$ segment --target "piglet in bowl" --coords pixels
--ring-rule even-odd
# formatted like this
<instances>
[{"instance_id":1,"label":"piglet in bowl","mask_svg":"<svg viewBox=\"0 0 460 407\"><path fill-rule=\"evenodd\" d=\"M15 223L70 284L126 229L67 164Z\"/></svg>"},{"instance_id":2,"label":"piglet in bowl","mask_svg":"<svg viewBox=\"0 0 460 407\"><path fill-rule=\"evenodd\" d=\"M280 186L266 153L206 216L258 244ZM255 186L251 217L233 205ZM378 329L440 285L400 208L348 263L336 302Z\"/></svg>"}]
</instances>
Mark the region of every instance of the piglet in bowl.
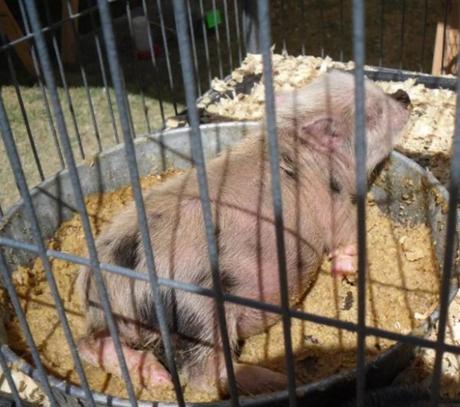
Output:
<instances>
[{"instance_id":1,"label":"piglet in bowl","mask_svg":"<svg viewBox=\"0 0 460 407\"><path fill-rule=\"evenodd\" d=\"M329 255L333 260L333 274L338 275L354 272L357 240L356 234L355 179L355 126L354 77L348 73L333 71L321 76L302 89L276 94L276 119L279 142L287 275L290 298L293 304L300 300L314 281L324 256ZM271 179L266 130L262 128L206 164L213 219L219 254L220 278L223 292L278 305L280 301L279 274L271 190ZM192 169L148 191L144 197L158 276L212 289L212 280L196 171ZM188 385L203 391L218 388L222 395L229 391L214 299L162 286L160 290L168 324L173 336L180 372ZM106 272L102 273L120 335L127 364L134 380L146 386L171 385L170 374L161 360L161 340L150 286L146 282ZM389 155L409 117L407 93L401 91L389 96L370 81L365 80L365 112L368 174ZM79 349L84 359L115 374L120 372L112 338L110 337L93 275L89 269L83 268L78 280L86 315L87 335L79 341ZM100 260L146 273L147 266L134 203L117 215L96 241ZM238 341L262 332L279 319L278 315L226 302L225 309L231 349L236 354ZM263 367L239 363L234 355L234 369L238 388L242 393L253 394L286 388L286 375Z\"/></svg>"}]
</instances>

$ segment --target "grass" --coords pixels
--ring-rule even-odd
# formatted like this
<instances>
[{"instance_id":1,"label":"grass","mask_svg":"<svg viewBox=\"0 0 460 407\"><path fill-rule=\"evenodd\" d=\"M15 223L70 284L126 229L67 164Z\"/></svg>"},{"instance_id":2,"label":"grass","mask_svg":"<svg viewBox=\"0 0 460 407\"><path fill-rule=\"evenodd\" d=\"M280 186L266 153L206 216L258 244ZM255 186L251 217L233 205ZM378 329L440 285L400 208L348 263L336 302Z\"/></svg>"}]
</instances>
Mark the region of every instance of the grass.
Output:
<instances>
[{"instance_id":1,"label":"grass","mask_svg":"<svg viewBox=\"0 0 460 407\"><path fill-rule=\"evenodd\" d=\"M108 91L101 87L91 86L89 91L96 118L96 127L93 123L85 88L81 87L70 87L69 94L73 108L73 116L65 93L62 88L58 88L59 98L63 109L67 130L69 134L74 154L78 162L89 158L100 150L96 135L99 134L101 145L104 150L117 144L106 92L110 92L113 110L118 137L122 137L114 93L112 89ZM60 158L47 115L40 87L36 86L27 87L21 86L21 95L26 107L26 113L44 177L49 177L61 169L61 163ZM14 86L2 86L1 94L8 113L9 120L23 168L30 186L39 183L41 179L21 111L18 104ZM145 96L145 102L149 123L149 127L146 120L141 96L137 94L129 94L128 98L131 109L132 119L135 135L145 134L154 129L161 128L162 124L158 100L149 96ZM18 198L13 175L11 171L3 144L0 144L0 179L2 183L0 190L0 200L3 208L7 208ZM166 116L174 115L173 103L164 102L163 107ZM77 134L79 135L83 149L84 156L79 147Z\"/></svg>"}]
</instances>

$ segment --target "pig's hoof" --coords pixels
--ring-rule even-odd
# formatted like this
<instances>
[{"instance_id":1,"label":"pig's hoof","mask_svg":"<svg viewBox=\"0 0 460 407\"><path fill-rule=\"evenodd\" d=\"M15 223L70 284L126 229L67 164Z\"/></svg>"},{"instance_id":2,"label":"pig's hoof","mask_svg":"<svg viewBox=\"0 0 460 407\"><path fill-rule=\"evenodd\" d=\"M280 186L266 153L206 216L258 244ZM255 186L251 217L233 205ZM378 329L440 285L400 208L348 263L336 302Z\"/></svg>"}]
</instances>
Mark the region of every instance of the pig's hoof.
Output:
<instances>
[{"instance_id":1,"label":"pig's hoof","mask_svg":"<svg viewBox=\"0 0 460 407\"><path fill-rule=\"evenodd\" d=\"M334 250L330 255L332 262L332 267L331 271L333 276L339 277L347 275L356 273L357 269L356 260L357 250L355 245L350 245Z\"/></svg>"},{"instance_id":2,"label":"pig's hoof","mask_svg":"<svg viewBox=\"0 0 460 407\"><path fill-rule=\"evenodd\" d=\"M152 387L172 388L173 386L171 377L169 373L151 352L143 352L140 356L135 355L134 358L139 357L139 361L133 361L134 367L137 371L135 372L134 380L142 386L147 388ZM136 363L138 363L137 370L136 368Z\"/></svg>"}]
</instances>

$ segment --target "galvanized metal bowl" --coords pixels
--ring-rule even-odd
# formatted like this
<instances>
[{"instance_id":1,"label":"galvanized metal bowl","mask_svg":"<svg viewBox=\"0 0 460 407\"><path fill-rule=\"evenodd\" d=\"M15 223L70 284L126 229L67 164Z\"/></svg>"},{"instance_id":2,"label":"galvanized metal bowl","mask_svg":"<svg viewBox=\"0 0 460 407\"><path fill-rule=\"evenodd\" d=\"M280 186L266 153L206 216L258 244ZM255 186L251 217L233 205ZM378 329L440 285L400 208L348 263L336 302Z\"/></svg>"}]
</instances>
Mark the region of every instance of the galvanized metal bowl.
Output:
<instances>
[{"instance_id":1,"label":"galvanized metal bowl","mask_svg":"<svg viewBox=\"0 0 460 407\"><path fill-rule=\"evenodd\" d=\"M424 222L431 228L438 261L442 261L444 249L445 232L443 228L445 220L445 206L447 202L447 193L444 187L430 174L413 161L395 151L391 156L386 174L387 185L374 184L372 190L377 204L397 221L403 221L400 217L400 206L405 204L401 198L404 193L416 194L415 202L405 208L404 220L416 223ZM190 153L189 128L181 128L136 139L135 143L140 176L160 172L171 167L186 168L191 165ZM68 171L62 171L34 188L31 192L44 238L51 238L61 223L77 213ZM84 194L110 191L129 184L129 175L123 146L118 146L96 157L93 165L82 165L78 168ZM410 361L415 349L413 345L398 343L366 365L367 383L371 388L388 384ZM355 370L337 374L317 382L297 387L298 397L316 406L353 393L356 376ZM240 140L250 131L256 127L257 123L226 123L205 125L201 127L205 158L210 159L222 150ZM24 242L33 243L23 206L20 202L9 211L0 225L0 237L16 239ZM82 405L85 391L49 374L49 380L60 406ZM5 246L4 251L12 271L18 266L27 264L37 256L33 252L13 249ZM242 400L242 405L287 405L287 391ZM1 349L7 359L24 372L39 381L38 372L4 344ZM94 400L100 405L129 406L129 401L94 392ZM428 334L438 316L437 309L415 333L421 336ZM451 284L449 301L453 298L458 288L457 273L456 269ZM140 402L139 406L175 405L175 403ZM218 406L230 405L228 400L208 404ZM407 186L407 179L411 180L411 187ZM193 406L198 404L188 403Z\"/></svg>"}]
</instances>

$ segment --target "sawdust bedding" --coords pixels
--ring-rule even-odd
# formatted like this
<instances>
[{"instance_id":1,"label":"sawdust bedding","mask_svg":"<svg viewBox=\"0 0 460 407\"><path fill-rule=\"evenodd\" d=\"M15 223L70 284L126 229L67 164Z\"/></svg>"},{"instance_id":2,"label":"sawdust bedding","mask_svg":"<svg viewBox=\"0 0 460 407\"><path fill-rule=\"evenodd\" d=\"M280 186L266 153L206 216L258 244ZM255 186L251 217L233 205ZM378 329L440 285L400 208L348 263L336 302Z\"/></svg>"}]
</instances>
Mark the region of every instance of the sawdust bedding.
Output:
<instances>
[{"instance_id":1,"label":"sawdust bedding","mask_svg":"<svg viewBox=\"0 0 460 407\"><path fill-rule=\"evenodd\" d=\"M432 312L437 301L438 285L438 271L431 244L431 231L424 225L410 227L394 223L370 200L368 210L368 224L369 270L367 292L367 310L366 323L370 326L407 334ZM41 262L38 258L30 267L20 267L13 275L16 288L19 294L36 343L41 353L43 362L50 373L76 384L78 380L67 343L58 318L50 291L45 278ZM293 319L292 334L297 363L296 372L299 383L316 380L355 366L356 335L346 331ZM330 274L330 265L326 260L323 264L317 281L300 308L311 313L356 322L357 314L357 289L353 282L334 280ZM240 362L259 364L283 371L283 340L281 324L276 324L268 332L252 337L241 348ZM73 333L76 338L83 334L84 321L75 287L78 266L56 259L51 259L52 267ZM87 197L86 202L95 234L99 233L103 227L116 212L132 200L131 188L125 187L116 191ZM53 249L80 255L85 254L85 242L80 220L78 216L62 224L48 246ZM94 390L123 397L127 396L121 379L106 374L98 368L85 364L85 370L91 386ZM18 354L29 360L29 354L17 321L14 317L7 327L9 343ZM155 389L137 389L139 398L149 400L174 400L172 392ZM384 339L368 338L367 343L367 356L371 358L390 347L393 343ZM164 174L142 178L142 188L151 187L178 172L172 170ZM190 388L185 388L186 398L191 401L210 401L209 395L195 394Z\"/></svg>"}]
</instances>

